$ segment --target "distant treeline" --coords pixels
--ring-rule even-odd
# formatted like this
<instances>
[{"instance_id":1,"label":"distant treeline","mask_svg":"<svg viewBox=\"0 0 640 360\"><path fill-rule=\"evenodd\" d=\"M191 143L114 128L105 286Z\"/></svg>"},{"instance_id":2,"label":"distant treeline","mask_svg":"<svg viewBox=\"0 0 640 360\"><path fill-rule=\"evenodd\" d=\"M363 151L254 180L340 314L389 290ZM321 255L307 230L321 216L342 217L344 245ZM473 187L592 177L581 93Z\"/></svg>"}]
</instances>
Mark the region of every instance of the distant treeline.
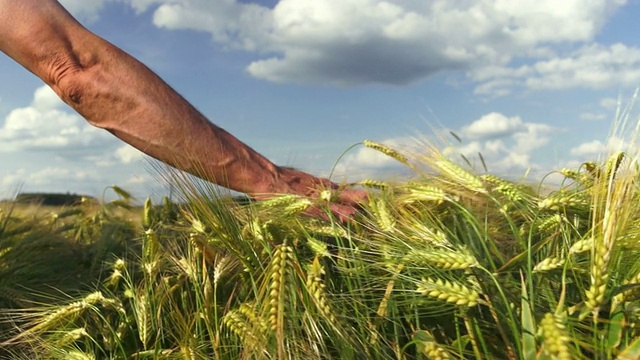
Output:
<instances>
[{"instance_id":1,"label":"distant treeline","mask_svg":"<svg viewBox=\"0 0 640 360\"><path fill-rule=\"evenodd\" d=\"M27 204L34 204L50 206L71 206L80 204L84 199L95 200L93 197L75 194L65 193L67 194L53 193L21 193L16 196L15 201L16 203Z\"/></svg>"}]
</instances>

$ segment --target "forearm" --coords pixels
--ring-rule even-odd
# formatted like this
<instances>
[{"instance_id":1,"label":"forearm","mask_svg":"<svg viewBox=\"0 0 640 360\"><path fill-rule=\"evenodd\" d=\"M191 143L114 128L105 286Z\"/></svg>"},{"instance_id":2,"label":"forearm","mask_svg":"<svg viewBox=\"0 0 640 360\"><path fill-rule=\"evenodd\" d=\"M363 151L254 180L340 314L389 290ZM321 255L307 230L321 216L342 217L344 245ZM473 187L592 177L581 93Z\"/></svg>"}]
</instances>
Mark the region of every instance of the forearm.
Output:
<instances>
[{"instance_id":1,"label":"forearm","mask_svg":"<svg viewBox=\"0 0 640 360\"><path fill-rule=\"evenodd\" d=\"M61 97L94 125L108 130L121 139L149 155L184 170L235 190L252 194L274 191L269 187L275 183L277 167L227 132L211 123L198 111L145 66L118 49L108 44L102 44L93 49L90 57L95 58L95 64L83 65L83 70L70 78L68 86L63 80L59 85Z\"/></svg>"},{"instance_id":2,"label":"forearm","mask_svg":"<svg viewBox=\"0 0 640 360\"><path fill-rule=\"evenodd\" d=\"M0 49L45 81L68 104L94 125L108 130L118 137L151 156L226 187L253 195L279 191L275 186L279 168L225 131L214 125L149 69L129 55L83 28L54 1L20 1L0 0L0 13L5 12L0 18L7 18L7 11L35 17L39 28L15 29L20 20L16 18L17 25L6 22L0 25L0 33L7 36L0 38Z\"/></svg>"}]
</instances>

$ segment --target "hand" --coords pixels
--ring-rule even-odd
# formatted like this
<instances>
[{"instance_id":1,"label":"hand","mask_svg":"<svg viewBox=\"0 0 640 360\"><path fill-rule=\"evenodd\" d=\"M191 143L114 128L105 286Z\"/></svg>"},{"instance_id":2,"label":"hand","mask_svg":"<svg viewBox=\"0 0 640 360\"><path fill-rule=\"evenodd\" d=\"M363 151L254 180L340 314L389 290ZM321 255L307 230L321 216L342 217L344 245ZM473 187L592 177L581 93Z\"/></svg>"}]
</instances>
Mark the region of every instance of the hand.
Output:
<instances>
[{"instance_id":1,"label":"hand","mask_svg":"<svg viewBox=\"0 0 640 360\"><path fill-rule=\"evenodd\" d=\"M328 204L331 213L335 216L342 222L346 222L360 209L360 204L366 200L368 196L366 192L361 190L346 188L342 188L337 184L327 179L319 178L304 172L292 169L280 167L276 185L274 188L276 194L294 194L318 199L323 191L327 190L331 192L331 198ZM318 207L311 207L304 212L310 215L327 219L327 213L322 209ZM259 196L263 199L269 196Z\"/></svg>"}]
</instances>

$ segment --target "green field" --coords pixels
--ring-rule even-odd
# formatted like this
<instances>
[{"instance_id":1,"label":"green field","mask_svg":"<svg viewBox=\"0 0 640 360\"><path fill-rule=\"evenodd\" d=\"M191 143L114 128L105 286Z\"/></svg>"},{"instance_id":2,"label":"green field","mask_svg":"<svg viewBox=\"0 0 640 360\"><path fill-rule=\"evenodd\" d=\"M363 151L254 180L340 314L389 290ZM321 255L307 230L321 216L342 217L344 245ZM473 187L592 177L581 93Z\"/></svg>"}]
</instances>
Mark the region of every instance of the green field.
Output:
<instances>
[{"instance_id":1,"label":"green field","mask_svg":"<svg viewBox=\"0 0 640 360\"><path fill-rule=\"evenodd\" d=\"M576 169L561 169L556 173L565 179L557 186L510 181L461 166L431 148L426 155L404 156L379 144L367 143L415 171L415 176L403 183L362 182L370 191L370 199L350 224L311 218L302 213L310 206L327 207L324 202L288 195L261 202L242 204L220 193L210 184L173 178L181 196L178 201L136 206L125 190L114 187L120 199L106 204L84 203L68 207L41 207L3 203L0 219L0 358L17 359L592 359L635 359L640 357L640 225L638 181L640 174L636 155L620 152L610 154L600 162L586 162Z\"/></svg>"}]
</instances>

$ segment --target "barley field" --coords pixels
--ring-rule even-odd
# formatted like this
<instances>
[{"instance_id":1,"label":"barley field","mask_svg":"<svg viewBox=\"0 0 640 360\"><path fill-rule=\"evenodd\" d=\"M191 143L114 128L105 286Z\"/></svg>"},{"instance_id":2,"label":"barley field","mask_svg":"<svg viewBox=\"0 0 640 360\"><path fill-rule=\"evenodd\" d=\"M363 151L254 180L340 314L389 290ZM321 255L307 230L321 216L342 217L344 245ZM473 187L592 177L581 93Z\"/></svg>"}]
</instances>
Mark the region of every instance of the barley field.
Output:
<instances>
[{"instance_id":1,"label":"barley field","mask_svg":"<svg viewBox=\"0 0 640 360\"><path fill-rule=\"evenodd\" d=\"M423 154L405 154L372 141L363 144L398 160L415 173L406 182L361 181L371 196L350 224L304 216L308 206L326 207L326 202L288 195L261 202L239 203L208 183L172 176L181 196L155 205L149 200L137 208L127 191L113 186L120 199L105 204L82 204L65 208L20 208L7 202L0 212L0 358L17 359L640 359L640 204L638 157L630 151L617 151L573 169L559 169L553 174L563 179L557 186L531 181L517 182L473 169L444 155L428 144Z\"/></svg>"}]
</instances>

